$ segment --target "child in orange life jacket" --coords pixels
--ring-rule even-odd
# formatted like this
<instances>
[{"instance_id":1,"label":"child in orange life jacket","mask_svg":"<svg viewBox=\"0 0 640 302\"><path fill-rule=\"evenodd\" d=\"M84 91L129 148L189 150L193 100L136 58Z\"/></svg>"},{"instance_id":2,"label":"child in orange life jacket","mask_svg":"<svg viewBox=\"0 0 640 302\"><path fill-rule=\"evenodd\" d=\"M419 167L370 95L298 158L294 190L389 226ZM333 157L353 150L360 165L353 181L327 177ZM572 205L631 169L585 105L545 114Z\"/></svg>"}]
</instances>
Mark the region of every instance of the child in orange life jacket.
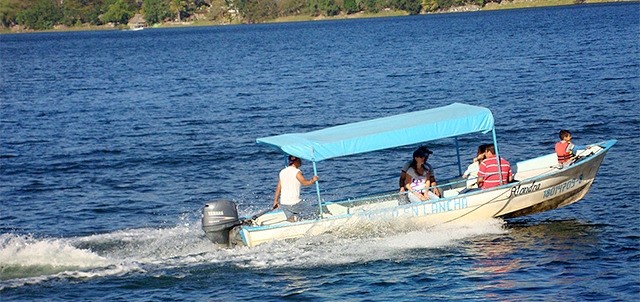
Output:
<instances>
[{"instance_id":1,"label":"child in orange life jacket","mask_svg":"<svg viewBox=\"0 0 640 302\"><path fill-rule=\"evenodd\" d=\"M569 130L561 130L559 133L560 141L556 143L555 147L555 151L557 155L560 168L563 168L570 165L573 161L573 157L575 156L574 151L575 150L589 148L584 146L576 146L571 142L572 136Z\"/></svg>"}]
</instances>

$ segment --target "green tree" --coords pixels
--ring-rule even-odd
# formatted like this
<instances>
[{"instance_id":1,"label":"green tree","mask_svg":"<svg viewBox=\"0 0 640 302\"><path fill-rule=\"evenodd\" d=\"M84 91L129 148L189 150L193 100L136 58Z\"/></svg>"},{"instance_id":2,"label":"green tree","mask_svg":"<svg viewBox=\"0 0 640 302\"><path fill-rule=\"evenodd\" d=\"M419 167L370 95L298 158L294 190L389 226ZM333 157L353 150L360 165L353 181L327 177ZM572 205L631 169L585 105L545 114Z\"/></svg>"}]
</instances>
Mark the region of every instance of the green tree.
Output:
<instances>
[{"instance_id":1,"label":"green tree","mask_svg":"<svg viewBox=\"0 0 640 302\"><path fill-rule=\"evenodd\" d=\"M181 16L186 10L188 6L188 2L184 0L170 0L169 3L169 10L177 17L174 19L181 23Z\"/></svg>"},{"instance_id":2,"label":"green tree","mask_svg":"<svg viewBox=\"0 0 640 302\"><path fill-rule=\"evenodd\" d=\"M343 7L343 11L348 14L352 14L359 11L358 6L356 2L356 0L344 0Z\"/></svg>"},{"instance_id":3,"label":"green tree","mask_svg":"<svg viewBox=\"0 0 640 302\"><path fill-rule=\"evenodd\" d=\"M124 24L128 23L128 21L134 14L129 5L125 0L116 0L115 3L108 6L108 9L103 16L103 20L106 22L113 22L117 24Z\"/></svg>"},{"instance_id":4,"label":"green tree","mask_svg":"<svg viewBox=\"0 0 640 302\"><path fill-rule=\"evenodd\" d=\"M359 6L365 11L371 13L377 13L384 9L386 5L387 5L385 1L381 0L359 0Z\"/></svg>"},{"instance_id":5,"label":"green tree","mask_svg":"<svg viewBox=\"0 0 640 302\"><path fill-rule=\"evenodd\" d=\"M112 2L107 2L104 0L77 0L81 6L80 13L80 19L82 23L87 22L96 25L104 24L100 18L108 8L109 5L113 3L113 0L107 0ZM69 16L73 14L73 9L70 10L70 12L65 12L65 8L67 4L73 4L71 0L63 0L63 12L65 15L65 20Z\"/></svg>"},{"instance_id":6,"label":"green tree","mask_svg":"<svg viewBox=\"0 0 640 302\"><path fill-rule=\"evenodd\" d=\"M62 19L62 13L60 8L55 4L53 0L36 0L31 7L18 13L15 20L20 24L32 29L38 30L51 29L54 25L59 24Z\"/></svg>"},{"instance_id":7,"label":"green tree","mask_svg":"<svg viewBox=\"0 0 640 302\"><path fill-rule=\"evenodd\" d=\"M415 15L415 14L419 14L422 8L422 5L421 0L392 0L390 4L391 4L391 7L398 10L402 10L406 11L410 14Z\"/></svg>"},{"instance_id":8,"label":"green tree","mask_svg":"<svg viewBox=\"0 0 640 302\"><path fill-rule=\"evenodd\" d=\"M334 0L309 0L308 7L308 13L313 16L323 15L326 16L334 16L340 13L340 8Z\"/></svg>"},{"instance_id":9,"label":"green tree","mask_svg":"<svg viewBox=\"0 0 640 302\"><path fill-rule=\"evenodd\" d=\"M0 0L0 21L2 27L9 27L17 23L16 17L20 11L26 9L25 2L18 0Z\"/></svg>"},{"instance_id":10,"label":"green tree","mask_svg":"<svg viewBox=\"0 0 640 302\"><path fill-rule=\"evenodd\" d=\"M96 25L102 24L100 17L102 15L108 10L110 5L114 4L116 0L61 0L61 8L63 15L62 22L67 25L74 25L84 23L90 23ZM131 8L135 7L130 4L131 0L127 0Z\"/></svg>"},{"instance_id":11,"label":"green tree","mask_svg":"<svg viewBox=\"0 0 640 302\"><path fill-rule=\"evenodd\" d=\"M212 21L220 21L225 19L226 13L228 9L224 0L211 0L210 5L210 7L208 11L207 18Z\"/></svg>"},{"instance_id":12,"label":"green tree","mask_svg":"<svg viewBox=\"0 0 640 302\"><path fill-rule=\"evenodd\" d=\"M278 15L278 0L241 0L236 2L237 8L240 15L245 23L256 23L263 22L267 20L276 18Z\"/></svg>"},{"instance_id":13,"label":"green tree","mask_svg":"<svg viewBox=\"0 0 640 302\"><path fill-rule=\"evenodd\" d=\"M422 5L425 11L429 12L433 12L435 11L439 8L437 0L422 0Z\"/></svg>"},{"instance_id":14,"label":"green tree","mask_svg":"<svg viewBox=\"0 0 640 302\"><path fill-rule=\"evenodd\" d=\"M282 0L278 2L279 6L278 10L281 15L286 16L295 15L299 15L303 13L304 9L307 5L305 0Z\"/></svg>"},{"instance_id":15,"label":"green tree","mask_svg":"<svg viewBox=\"0 0 640 302\"><path fill-rule=\"evenodd\" d=\"M169 15L166 3L162 0L143 0L142 8L144 17L146 21L150 24L160 23L163 19Z\"/></svg>"},{"instance_id":16,"label":"green tree","mask_svg":"<svg viewBox=\"0 0 640 302\"><path fill-rule=\"evenodd\" d=\"M79 0L63 0L61 8L63 16L62 21L65 25L71 26L77 23L83 23L83 11L86 6Z\"/></svg>"},{"instance_id":17,"label":"green tree","mask_svg":"<svg viewBox=\"0 0 640 302\"><path fill-rule=\"evenodd\" d=\"M336 3L334 0L321 0L319 1L320 5L319 7L322 13L326 16L334 16L340 13L340 8Z\"/></svg>"}]
</instances>

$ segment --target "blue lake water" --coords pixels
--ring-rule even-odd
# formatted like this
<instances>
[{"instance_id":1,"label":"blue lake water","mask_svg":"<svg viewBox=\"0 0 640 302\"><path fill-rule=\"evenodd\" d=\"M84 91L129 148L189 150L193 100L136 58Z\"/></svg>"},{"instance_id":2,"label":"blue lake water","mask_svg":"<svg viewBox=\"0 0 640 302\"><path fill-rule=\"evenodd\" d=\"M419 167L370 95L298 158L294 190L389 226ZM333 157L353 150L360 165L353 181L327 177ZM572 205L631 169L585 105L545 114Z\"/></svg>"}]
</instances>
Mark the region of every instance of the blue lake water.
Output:
<instances>
[{"instance_id":1,"label":"blue lake water","mask_svg":"<svg viewBox=\"0 0 640 302\"><path fill-rule=\"evenodd\" d=\"M638 2L372 19L236 26L93 32L0 35L0 295L3 300L154 300L223 301L246 300L370 301L475 300L534 301L632 301L640 299L640 183L637 178L640 137L640 6ZM444 105L455 102L487 106L494 112L501 153L512 162L551 152L559 129L570 128L578 145L616 138L618 142L606 157L590 193L582 201L562 209L509 221L496 220L469 225L448 225L432 229L398 230L336 234L229 250L212 248L200 228L200 210L206 201L223 197L235 200L243 216L269 208L282 158L275 150L255 144L256 137L314 130L329 126ZM321 162L317 167L328 198L395 188L400 168L415 145ZM453 176L457 171L447 166L455 153L451 139L429 143L437 177ZM489 135L461 139L461 147L470 160L478 144L490 140ZM303 163L303 173L312 175L310 163ZM313 189L302 192L313 202Z\"/></svg>"}]
</instances>

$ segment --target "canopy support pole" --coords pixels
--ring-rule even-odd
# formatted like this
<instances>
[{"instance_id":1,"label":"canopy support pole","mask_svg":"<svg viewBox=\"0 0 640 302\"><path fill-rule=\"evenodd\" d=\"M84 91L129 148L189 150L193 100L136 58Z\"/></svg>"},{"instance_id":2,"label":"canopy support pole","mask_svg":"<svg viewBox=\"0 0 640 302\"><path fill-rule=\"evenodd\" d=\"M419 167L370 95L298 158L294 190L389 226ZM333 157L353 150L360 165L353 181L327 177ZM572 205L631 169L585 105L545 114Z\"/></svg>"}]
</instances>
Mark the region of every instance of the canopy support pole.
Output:
<instances>
[{"instance_id":1,"label":"canopy support pole","mask_svg":"<svg viewBox=\"0 0 640 302\"><path fill-rule=\"evenodd\" d=\"M495 151L495 155L497 160L498 170L498 175L500 183L501 186L502 184L503 186L504 182L502 178L502 174L501 159L499 154L499 150L497 142L497 138L495 130L495 126L492 130L493 143L494 145Z\"/></svg>"},{"instance_id":2,"label":"canopy support pole","mask_svg":"<svg viewBox=\"0 0 640 302\"><path fill-rule=\"evenodd\" d=\"M318 181L315 182L317 195L319 210L319 218L321 218L323 213L322 208L322 204L320 192L319 183ZM313 166L314 176L317 176L317 166L315 161L312 162Z\"/></svg>"},{"instance_id":3,"label":"canopy support pole","mask_svg":"<svg viewBox=\"0 0 640 302\"><path fill-rule=\"evenodd\" d=\"M455 139L456 152L458 164L459 175L463 175L462 174L461 158L460 155L459 142L457 138L458 137L453 138Z\"/></svg>"}]
</instances>

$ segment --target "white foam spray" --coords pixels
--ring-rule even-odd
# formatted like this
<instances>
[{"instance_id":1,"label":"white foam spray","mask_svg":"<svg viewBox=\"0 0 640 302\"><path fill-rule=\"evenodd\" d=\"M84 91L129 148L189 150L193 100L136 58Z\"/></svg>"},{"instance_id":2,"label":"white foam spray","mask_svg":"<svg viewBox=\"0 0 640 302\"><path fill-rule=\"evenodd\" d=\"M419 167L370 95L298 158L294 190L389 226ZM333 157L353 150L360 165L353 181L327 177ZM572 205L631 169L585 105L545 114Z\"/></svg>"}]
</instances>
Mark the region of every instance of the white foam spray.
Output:
<instances>
[{"instance_id":1,"label":"white foam spray","mask_svg":"<svg viewBox=\"0 0 640 302\"><path fill-rule=\"evenodd\" d=\"M461 240L479 235L505 233L502 220L495 219L484 222L464 225L449 224L425 230L416 230L383 234L378 231L373 235L365 230L360 234L327 234L290 241L271 242L255 247L215 248L204 235L199 221L184 221L173 227L165 228L146 228L123 230L104 234L67 238L35 238L31 236L4 234L0 236L0 289L38 283L53 279L81 279L123 275L134 272L139 272L160 275L170 270L197 265L217 265L255 269L263 269L287 267L310 267L368 262L384 259L401 260L409 255L406 251L417 249L429 249L458 244Z\"/></svg>"}]
</instances>

